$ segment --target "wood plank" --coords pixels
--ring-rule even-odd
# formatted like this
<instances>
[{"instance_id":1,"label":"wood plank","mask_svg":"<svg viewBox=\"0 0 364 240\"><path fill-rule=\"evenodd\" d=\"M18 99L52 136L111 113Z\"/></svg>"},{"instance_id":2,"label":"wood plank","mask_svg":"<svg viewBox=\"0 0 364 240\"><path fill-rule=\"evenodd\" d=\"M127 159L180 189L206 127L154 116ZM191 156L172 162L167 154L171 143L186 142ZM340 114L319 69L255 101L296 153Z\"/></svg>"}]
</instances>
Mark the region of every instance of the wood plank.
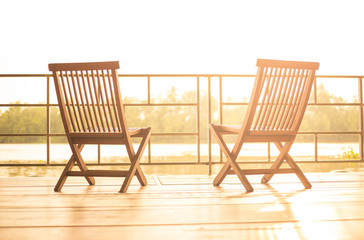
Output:
<instances>
[{"instance_id":1,"label":"wood plank","mask_svg":"<svg viewBox=\"0 0 364 240\"><path fill-rule=\"evenodd\" d=\"M82 207L74 208L47 208L19 209L1 209L0 225L2 228L11 227L42 227L46 226L50 227L57 226L96 226L119 225L125 226L136 225L140 225L147 226L151 225L186 224L207 224L230 223L250 223L254 222L271 223L288 223L300 221L326 221L349 220L364 220L364 208L362 208L362 202L348 202L344 206L340 203L332 203L328 206L321 203L313 204L299 203L301 204L286 204L282 203L268 204L256 204L242 205L238 204L234 205L190 205L168 206L140 206L142 205L120 206L115 205L113 208L106 208L102 206L93 208L86 208Z\"/></svg>"},{"instance_id":2,"label":"wood plank","mask_svg":"<svg viewBox=\"0 0 364 240\"><path fill-rule=\"evenodd\" d=\"M85 180L77 178L69 179L62 192L54 192L53 187L58 178L29 178L20 177L12 178L0 177L0 239L34 239L34 235L39 239L114 239L122 237L128 239L264 239L360 239L364 233L362 226L364 222L364 173L310 173L306 174L313 184L313 189L304 189L295 175L279 175L274 177L269 185L259 184L260 176L249 176L255 189L254 193L246 193L236 176L228 176L226 181L219 187L212 186L213 176L188 176L184 175L166 176L147 176L150 185L142 188L134 177L135 185L131 186L127 194L118 194L116 190L120 187L121 178L104 178L96 179L96 186L88 186Z\"/></svg>"},{"instance_id":3,"label":"wood plank","mask_svg":"<svg viewBox=\"0 0 364 240\"><path fill-rule=\"evenodd\" d=\"M117 239L122 237L126 239L154 239L158 240L163 239L256 239L361 239L362 235L362 221L351 220L349 221L319 222L307 222L303 224L298 222L283 224L272 223L224 224L205 224L183 225L165 225L143 226L141 232L141 226L86 226L75 228L76 227L34 228L10 228L4 229L0 228L0 235L5 239L34 239L34 235L39 239L70 239L87 239L91 240L108 239ZM326 232L321 231L323 229L331 229Z\"/></svg>"}]
</instances>

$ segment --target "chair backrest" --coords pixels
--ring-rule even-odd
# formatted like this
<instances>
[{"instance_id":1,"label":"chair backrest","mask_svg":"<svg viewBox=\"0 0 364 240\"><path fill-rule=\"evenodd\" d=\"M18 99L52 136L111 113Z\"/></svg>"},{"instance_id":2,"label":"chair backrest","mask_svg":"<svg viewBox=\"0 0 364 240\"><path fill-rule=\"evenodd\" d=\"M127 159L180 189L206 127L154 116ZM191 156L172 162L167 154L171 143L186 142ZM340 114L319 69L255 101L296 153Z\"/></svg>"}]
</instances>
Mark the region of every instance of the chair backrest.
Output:
<instances>
[{"instance_id":1,"label":"chair backrest","mask_svg":"<svg viewBox=\"0 0 364 240\"><path fill-rule=\"evenodd\" d=\"M261 135L281 134L292 135L296 134L303 118L304 114L310 95L315 76L315 71L319 68L319 63L311 62L283 61L275 60L258 59L257 62L258 69L255 82L246 117L244 120L245 131Z\"/></svg>"},{"instance_id":2,"label":"chair backrest","mask_svg":"<svg viewBox=\"0 0 364 240\"><path fill-rule=\"evenodd\" d=\"M117 72L119 68L119 62L116 61L112 62L73 63L59 63L49 64L49 70L53 72L53 76L60 110L66 133L117 133L126 132L127 127L125 119L124 109L122 103Z\"/></svg>"}]
</instances>

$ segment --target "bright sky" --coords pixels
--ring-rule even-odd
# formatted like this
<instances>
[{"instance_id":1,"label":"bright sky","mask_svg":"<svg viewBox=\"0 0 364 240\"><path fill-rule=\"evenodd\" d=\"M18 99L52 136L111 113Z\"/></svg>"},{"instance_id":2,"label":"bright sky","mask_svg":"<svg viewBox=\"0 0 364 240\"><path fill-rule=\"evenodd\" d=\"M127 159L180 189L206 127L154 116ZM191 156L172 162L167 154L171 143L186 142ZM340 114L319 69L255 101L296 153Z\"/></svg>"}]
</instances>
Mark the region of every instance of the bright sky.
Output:
<instances>
[{"instance_id":1,"label":"bright sky","mask_svg":"<svg viewBox=\"0 0 364 240\"><path fill-rule=\"evenodd\" d=\"M318 74L364 75L364 0L307 0L303 1L291 0L185 0L181 1L169 0L96 0L12 0L0 2L0 29L1 33L0 56L0 73L48 73L47 64L51 62L64 62L118 60L121 66L119 73L199 73L254 74L256 70L255 64L256 58L269 58L273 59L319 61L321 65Z\"/></svg>"}]
</instances>

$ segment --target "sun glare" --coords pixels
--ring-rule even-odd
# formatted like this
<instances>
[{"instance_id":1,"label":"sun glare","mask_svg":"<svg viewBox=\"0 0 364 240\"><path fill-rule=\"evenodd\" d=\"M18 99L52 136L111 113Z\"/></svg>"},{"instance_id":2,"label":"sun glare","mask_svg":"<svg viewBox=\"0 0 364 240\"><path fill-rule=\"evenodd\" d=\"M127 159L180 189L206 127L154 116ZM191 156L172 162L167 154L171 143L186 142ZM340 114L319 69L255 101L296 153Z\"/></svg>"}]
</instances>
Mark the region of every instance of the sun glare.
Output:
<instances>
[{"instance_id":1,"label":"sun glare","mask_svg":"<svg viewBox=\"0 0 364 240\"><path fill-rule=\"evenodd\" d=\"M364 4L354 0L346 1L344 5L339 1L331 1L329 6L325 1L289 1L285 0L271 1L266 0L252 1L209 1L205 0L195 1L190 0L179 2L163 0L149 1L125 1L107 0L102 2L96 1L50 1L42 0L35 2L21 0L1 2L2 11L0 28L2 35L0 66L0 73L49 73L47 63L56 62L107 61L114 60L120 61L120 74L255 74L256 70L255 62L257 58L312 61L321 62L318 74L353 75L364 74L364 30L364 20L361 16L364 9ZM245 85L228 92L249 95L249 86ZM4 86L0 92L4 98L9 99L8 88ZM166 92L162 85L152 85L154 90ZM28 88L24 89L20 94L25 95ZM177 91L184 87L178 86Z\"/></svg>"},{"instance_id":2,"label":"sun glare","mask_svg":"<svg viewBox=\"0 0 364 240\"><path fill-rule=\"evenodd\" d=\"M255 58L273 58L291 60L305 60L322 62L320 71L325 74L359 74L358 66L363 66L364 35L363 31L364 21L360 16L364 9L364 5L354 0L346 1L344 6L340 1L331 1L329 6L323 1L288 1L284 0L274 1L187 1L179 2L162 0L152 1L123 1L107 0L102 2L96 1L45 1L30 2L25 0L2 2L1 28L3 35L0 73L26 72L48 73L47 63L52 62L77 61L120 60L122 73L218 73L223 74L234 73L255 74ZM23 7L18 9L19 1Z\"/></svg>"}]
</instances>

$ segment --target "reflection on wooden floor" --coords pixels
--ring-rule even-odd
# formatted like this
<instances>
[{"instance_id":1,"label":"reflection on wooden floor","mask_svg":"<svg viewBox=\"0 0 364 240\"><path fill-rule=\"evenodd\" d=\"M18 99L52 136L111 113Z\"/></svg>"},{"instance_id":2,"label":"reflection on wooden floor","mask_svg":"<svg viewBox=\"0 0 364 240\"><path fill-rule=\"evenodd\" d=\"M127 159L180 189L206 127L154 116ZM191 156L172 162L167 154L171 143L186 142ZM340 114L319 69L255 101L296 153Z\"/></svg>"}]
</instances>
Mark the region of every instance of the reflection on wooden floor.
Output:
<instances>
[{"instance_id":1,"label":"reflection on wooden floor","mask_svg":"<svg viewBox=\"0 0 364 240\"><path fill-rule=\"evenodd\" d=\"M154 239L309 239L364 239L364 173L308 173L307 176L313 185L312 189L306 190L294 175L283 175L275 176L269 185L260 184L260 176L248 176L256 191L247 194L235 176L231 176L219 187L212 186L213 176L201 175L148 176L149 183L147 187L141 188L135 178L127 194L118 194L123 179L117 178L96 178L96 186L88 186L82 178L69 178L61 193L54 193L53 188L58 178L33 177L18 177L10 178L0 177L0 239Z\"/></svg>"}]
</instances>

